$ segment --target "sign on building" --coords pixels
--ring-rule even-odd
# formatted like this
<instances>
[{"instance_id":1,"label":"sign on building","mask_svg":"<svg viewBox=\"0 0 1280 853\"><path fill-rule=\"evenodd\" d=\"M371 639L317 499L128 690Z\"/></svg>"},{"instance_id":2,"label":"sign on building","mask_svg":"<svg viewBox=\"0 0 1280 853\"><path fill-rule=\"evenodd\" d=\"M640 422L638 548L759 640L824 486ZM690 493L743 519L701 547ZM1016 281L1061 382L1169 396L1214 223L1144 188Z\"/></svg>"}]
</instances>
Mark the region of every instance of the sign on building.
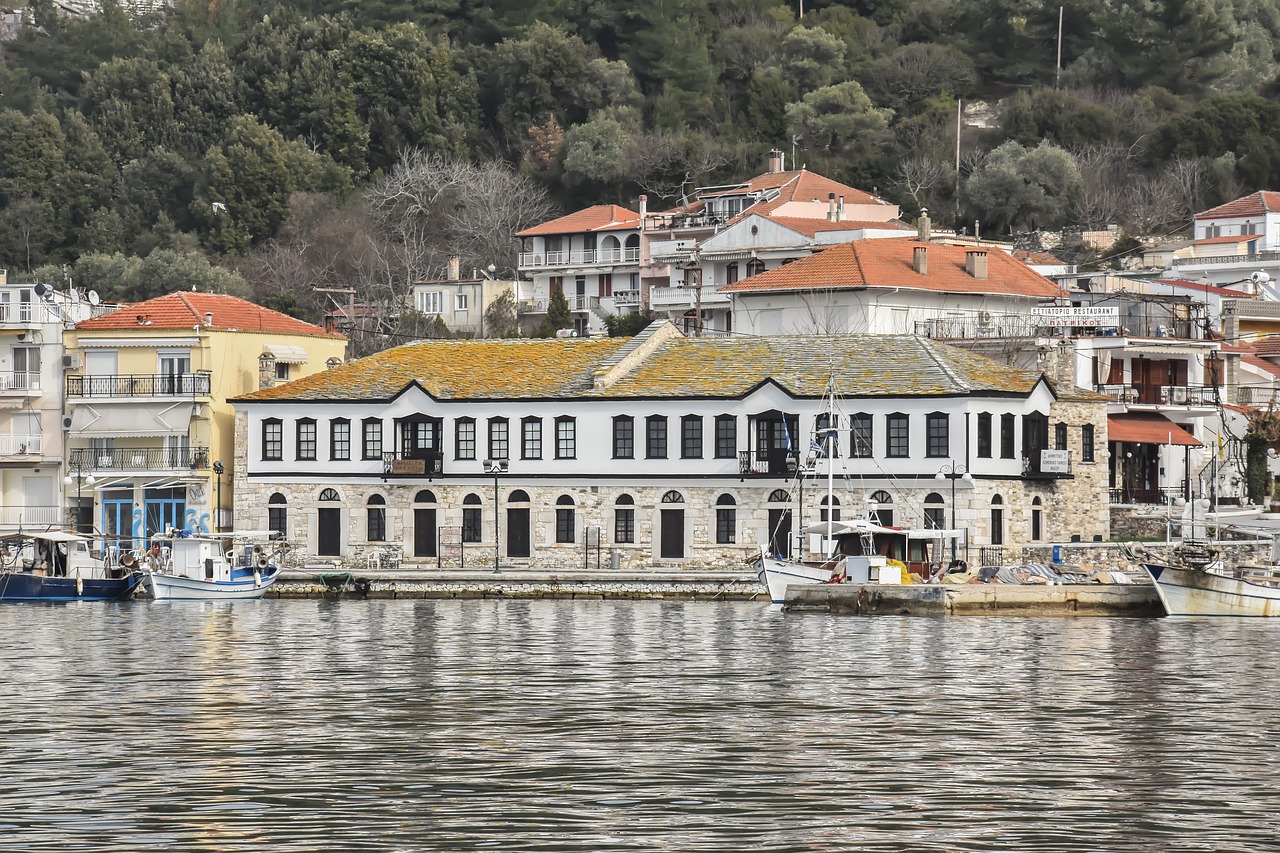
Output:
<instances>
[{"instance_id":1,"label":"sign on building","mask_svg":"<svg viewBox=\"0 0 1280 853\"><path fill-rule=\"evenodd\" d=\"M1036 307L1031 309L1032 317L1038 325L1058 327L1115 327L1119 325L1119 306L1092 307L1078 306L1066 306L1064 307Z\"/></svg>"},{"instance_id":2,"label":"sign on building","mask_svg":"<svg viewBox=\"0 0 1280 853\"><path fill-rule=\"evenodd\" d=\"M1041 460L1041 472L1045 473L1066 474L1070 473L1069 451L1065 450L1043 449Z\"/></svg>"}]
</instances>

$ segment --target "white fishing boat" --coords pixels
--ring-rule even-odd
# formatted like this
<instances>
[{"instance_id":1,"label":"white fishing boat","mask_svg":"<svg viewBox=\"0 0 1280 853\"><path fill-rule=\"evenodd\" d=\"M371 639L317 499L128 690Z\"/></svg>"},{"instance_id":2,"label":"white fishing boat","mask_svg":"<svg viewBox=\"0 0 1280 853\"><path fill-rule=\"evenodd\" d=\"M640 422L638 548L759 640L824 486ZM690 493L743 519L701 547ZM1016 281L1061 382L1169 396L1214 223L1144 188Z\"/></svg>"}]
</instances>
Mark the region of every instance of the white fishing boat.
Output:
<instances>
[{"instance_id":1,"label":"white fishing boat","mask_svg":"<svg viewBox=\"0 0 1280 853\"><path fill-rule=\"evenodd\" d=\"M271 531L252 531L223 534L191 534L186 531L171 530L153 536L145 564L142 583L150 597L156 600L236 600L261 598L280 576L279 560L286 551L285 542L273 538Z\"/></svg>"},{"instance_id":2,"label":"white fishing boat","mask_svg":"<svg viewBox=\"0 0 1280 853\"><path fill-rule=\"evenodd\" d=\"M1280 567L1275 561L1269 566L1227 566L1213 543L1189 540L1174 549L1172 560L1154 560L1140 544L1126 548L1129 558L1142 565L1151 577L1167 614L1171 616L1242 616L1255 617L1280 616ZM1276 547L1273 543L1273 559Z\"/></svg>"}]
</instances>

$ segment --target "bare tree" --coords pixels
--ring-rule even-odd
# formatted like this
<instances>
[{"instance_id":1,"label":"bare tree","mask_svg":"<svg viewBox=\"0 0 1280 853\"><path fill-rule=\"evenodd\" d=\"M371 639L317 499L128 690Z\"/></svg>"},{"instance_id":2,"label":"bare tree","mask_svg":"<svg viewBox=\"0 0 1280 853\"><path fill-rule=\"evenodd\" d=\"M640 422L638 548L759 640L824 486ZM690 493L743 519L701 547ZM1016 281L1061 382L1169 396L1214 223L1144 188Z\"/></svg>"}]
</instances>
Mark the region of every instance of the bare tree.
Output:
<instances>
[{"instance_id":1,"label":"bare tree","mask_svg":"<svg viewBox=\"0 0 1280 853\"><path fill-rule=\"evenodd\" d=\"M1204 209L1211 179L1208 169L1203 159L1195 158L1176 158L1165 166L1164 172L1173 185L1177 194L1177 207L1184 220L1188 220L1197 212Z\"/></svg>"},{"instance_id":2,"label":"bare tree","mask_svg":"<svg viewBox=\"0 0 1280 853\"><path fill-rule=\"evenodd\" d=\"M895 184L903 189L913 200L917 208L935 206L936 190L953 180L952 170L938 161L928 156L908 156L898 162Z\"/></svg>"}]
</instances>

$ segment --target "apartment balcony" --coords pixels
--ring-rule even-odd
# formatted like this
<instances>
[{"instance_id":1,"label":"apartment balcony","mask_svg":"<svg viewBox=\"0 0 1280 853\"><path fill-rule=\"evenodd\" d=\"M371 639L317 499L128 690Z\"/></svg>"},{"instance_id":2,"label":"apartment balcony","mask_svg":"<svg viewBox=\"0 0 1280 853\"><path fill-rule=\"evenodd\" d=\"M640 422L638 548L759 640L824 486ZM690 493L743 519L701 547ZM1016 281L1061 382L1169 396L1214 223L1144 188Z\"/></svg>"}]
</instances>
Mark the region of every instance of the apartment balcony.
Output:
<instances>
[{"instance_id":1,"label":"apartment balcony","mask_svg":"<svg viewBox=\"0 0 1280 853\"><path fill-rule=\"evenodd\" d=\"M1022 475L1024 479L1043 480L1070 479L1073 477L1070 455L1065 451L1041 451L1041 455L1022 456ZM1049 454L1053 454L1052 459Z\"/></svg>"},{"instance_id":2,"label":"apartment balcony","mask_svg":"<svg viewBox=\"0 0 1280 853\"><path fill-rule=\"evenodd\" d=\"M1199 266L1222 266L1234 264L1243 265L1255 265L1261 262L1280 261L1280 251L1268 250L1242 255L1238 254L1179 258L1173 258L1173 267L1178 268L1189 268ZM1250 239L1249 236L1241 236L1241 242Z\"/></svg>"},{"instance_id":3,"label":"apartment balcony","mask_svg":"<svg viewBox=\"0 0 1280 853\"><path fill-rule=\"evenodd\" d=\"M699 287L657 287L650 290L650 307L656 310L693 309L699 302ZM731 301L729 295L720 292L711 287L703 287L701 291L701 305L705 307L716 305L728 305Z\"/></svg>"},{"instance_id":4,"label":"apartment balcony","mask_svg":"<svg viewBox=\"0 0 1280 853\"><path fill-rule=\"evenodd\" d=\"M586 312L599 308L600 298L596 296L575 295L565 296L570 312ZM547 314L550 299L530 299L519 302L517 306L521 314Z\"/></svg>"},{"instance_id":5,"label":"apartment balcony","mask_svg":"<svg viewBox=\"0 0 1280 853\"><path fill-rule=\"evenodd\" d=\"M1034 337L1039 329L1027 315L1006 315L987 315L937 318L914 321L915 334L936 340L972 340Z\"/></svg>"},{"instance_id":6,"label":"apartment balcony","mask_svg":"<svg viewBox=\"0 0 1280 853\"><path fill-rule=\"evenodd\" d=\"M593 266L610 267L621 265L634 265L639 263L639 247L628 248L539 252L522 252L519 256L519 267L523 270L547 269L573 267L589 267Z\"/></svg>"},{"instance_id":7,"label":"apartment balcony","mask_svg":"<svg viewBox=\"0 0 1280 853\"><path fill-rule=\"evenodd\" d=\"M703 213L695 214L648 214L644 219L644 231L675 231L717 229L728 221L724 217L710 215Z\"/></svg>"},{"instance_id":8,"label":"apartment balcony","mask_svg":"<svg viewBox=\"0 0 1280 853\"><path fill-rule=\"evenodd\" d=\"M60 318L51 311L50 305L42 300L23 302L0 302L0 330L27 330L34 329L45 323L60 321Z\"/></svg>"},{"instance_id":9,"label":"apartment balcony","mask_svg":"<svg viewBox=\"0 0 1280 853\"><path fill-rule=\"evenodd\" d=\"M188 398L209 397L211 392L211 374L207 371L185 374L131 375L70 375L66 377L66 393L68 398L91 398L96 400L147 397Z\"/></svg>"},{"instance_id":10,"label":"apartment balcony","mask_svg":"<svg viewBox=\"0 0 1280 853\"><path fill-rule=\"evenodd\" d=\"M738 451L740 476L779 477L786 477L794 475L799 465L798 454L775 450L766 452L752 451Z\"/></svg>"},{"instance_id":11,"label":"apartment balcony","mask_svg":"<svg viewBox=\"0 0 1280 853\"><path fill-rule=\"evenodd\" d=\"M73 470L101 472L106 471L207 471L210 466L210 453L208 447L181 447L145 446L106 449L72 448L68 455L68 467Z\"/></svg>"},{"instance_id":12,"label":"apartment balcony","mask_svg":"<svg viewBox=\"0 0 1280 853\"><path fill-rule=\"evenodd\" d=\"M396 478L431 478L443 476L443 454L437 451L411 450L409 451L387 452L382 453L383 465L382 476L384 480ZM475 462L476 473L480 473L480 464Z\"/></svg>"},{"instance_id":13,"label":"apartment balcony","mask_svg":"<svg viewBox=\"0 0 1280 853\"><path fill-rule=\"evenodd\" d=\"M43 434L0 434L0 457L29 457L36 461L43 457Z\"/></svg>"},{"instance_id":14,"label":"apartment balcony","mask_svg":"<svg viewBox=\"0 0 1280 853\"><path fill-rule=\"evenodd\" d=\"M1224 388L1210 385L1165 385L1143 384L1132 385L1116 384L1101 384L1096 386L1097 392L1117 402L1134 405L1203 407L1212 408L1225 398Z\"/></svg>"},{"instance_id":15,"label":"apartment balcony","mask_svg":"<svg viewBox=\"0 0 1280 853\"><path fill-rule=\"evenodd\" d=\"M1280 406L1280 388L1267 385L1247 385L1236 388L1236 401L1237 405L1261 408L1268 408Z\"/></svg>"},{"instance_id":16,"label":"apartment balcony","mask_svg":"<svg viewBox=\"0 0 1280 853\"><path fill-rule=\"evenodd\" d=\"M0 507L0 526L6 530L41 530L64 527L70 529L72 524L64 507L36 505L32 506L15 505Z\"/></svg>"},{"instance_id":17,"label":"apartment balcony","mask_svg":"<svg viewBox=\"0 0 1280 853\"><path fill-rule=\"evenodd\" d=\"M641 291L637 290L629 291L614 291L612 298L615 306L620 307L637 307L641 305Z\"/></svg>"},{"instance_id":18,"label":"apartment balcony","mask_svg":"<svg viewBox=\"0 0 1280 853\"><path fill-rule=\"evenodd\" d=\"M41 377L39 372L19 371L0 371L0 396L31 396L41 394Z\"/></svg>"}]
</instances>

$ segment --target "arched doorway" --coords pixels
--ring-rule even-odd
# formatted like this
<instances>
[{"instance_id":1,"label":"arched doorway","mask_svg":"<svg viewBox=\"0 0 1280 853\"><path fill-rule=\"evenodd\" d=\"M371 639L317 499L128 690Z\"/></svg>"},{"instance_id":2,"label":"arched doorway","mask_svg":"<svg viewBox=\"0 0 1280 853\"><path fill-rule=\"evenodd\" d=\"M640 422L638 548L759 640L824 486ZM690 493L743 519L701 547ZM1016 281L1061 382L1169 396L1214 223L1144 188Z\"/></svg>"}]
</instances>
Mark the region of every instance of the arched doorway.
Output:
<instances>
[{"instance_id":1,"label":"arched doorway","mask_svg":"<svg viewBox=\"0 0 1280 853\"><path fill-rule=\"evenodd\" d=\"M792 530L792 512L790 504L791 500L789 493L782 489L775 489L768 495L768 537L770 553L784 558L790 556L790 538Z\"/></svg>"},{"instance_id":2,"label":"arched doorway","mask_svg":"<svg viewBox=\"0 0 1280 853\"><path fill-rule=\"evenodd\" d=\"M1003 499L1001 495L997 494L992 497L990 513L990 545L1004 545L1004 520Z\"/></svg>"},{"instance_id":3,"label":"arched doorway","mask_svg":"<svg viewBox=\"0 0 1280 853\"><path fill-rule=\"evenodd\" d=\"M506 522L507 556L513 558L529 558L531 554L530 507L530 497L523 489L516 489L509 495L506 513Z\"/></svg>"},{"instance_id":4,"label":"arched doorway","mask_svg":"<svg viewBox=\"0 0 1280 853\"><path fill-rule=\"evenodd\" d=\"M660 547L659 556L663 559L681 559L685 557L685 512L683 496L677 490L669 490L662 496L660 514Z\"/></svg>"},{"instance_id":5,"label":"arched doorway","mask_svg":"<svg viewBox=\"0 0 1280 853\"><path fill-rule=\"evenodd\" d=\"M321 491L318 499L320 503L317 513L317 556L341 556L341 536L342 528L340 496L336 489L326 488Z\"/></svg>"},{"instance_id":6,"label":"arched doorway","mask_svg":"<svg viewBox=\"0 0 1280 853\"><path fill-rule=\"evenodd\" d=\"M413 511L414 525L413 545L415 557L437 557L437 498L431 490L420 490L415 494Z\"/></svg>"}]
</instances>

